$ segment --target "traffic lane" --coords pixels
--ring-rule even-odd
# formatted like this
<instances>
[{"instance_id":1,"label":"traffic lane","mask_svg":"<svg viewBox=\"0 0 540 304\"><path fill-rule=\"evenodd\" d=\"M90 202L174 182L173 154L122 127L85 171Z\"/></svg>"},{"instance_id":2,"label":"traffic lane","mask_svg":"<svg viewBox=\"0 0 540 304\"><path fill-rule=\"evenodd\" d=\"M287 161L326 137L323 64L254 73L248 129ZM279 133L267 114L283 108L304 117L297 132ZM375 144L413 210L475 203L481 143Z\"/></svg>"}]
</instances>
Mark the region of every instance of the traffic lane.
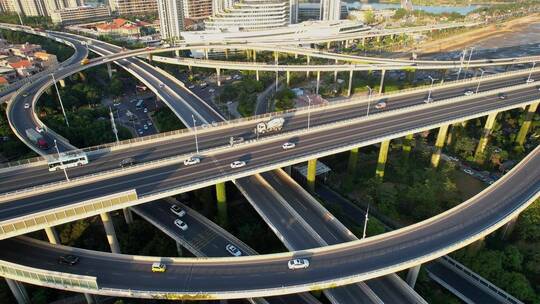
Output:
<instances>
[{"instance_id":1,"label":"traffic lane","mask_svg":"<svg viewBox=\"0 0 540 304\"><path fill-rule=\"evenodd\" d=\"M110 153L100 156L105 162L116 161L118 164L123 158L132 157L140 161L148 161L170 156L192 152L194 149L194 139L188 138L164 142L157 147L150 148L156 151L150 154L147 147L138 147L132 152L119 151L119 156L115 156L117 153ZM336 109L330 112L316 112L311 115L310 124L314 126L330 122L341 119L346 119L360 116L367 111L367 104L360 104L342 108ZM242 127L242 130L229 129L210 134L200 134L199 139L200 149L206 149L218 145L226 145L229 137L250 134L254 136L251 130L251 126ZM415 104L422 103L424 99L412 98L407 97L399 101L388 102L387 109L383 110L379 110L372 106L371 112L375 113L388 110L397 109ZM302 115L296 115L288 119L284 127L284 131L288 131L303 127L307 124L307 114ZM82 168L72 169L74 177L97 172L103 168L99 169L89 170L93 165L93 160L91 164ZM3 192L9 191L20 188L29 187L33 184L17 183L13 183L12 187L4 188ZM7 175L20 175L15 170L11 174L7 172ZM31 179L30 183L36 183L37 179ZM109 155L112 155L113 159L108 159ZM453 91L460 93L461 89ZM3 173L0 178L7 176ZM108 168L113 168L116 166L112 165ZM143 149L142 153L137 149Z\"/></svg>"},{"instance_id":2,"label":"traffic lane","mask_svg":"<svg viewBox=\"0 0 540 304\"><path fill-rule=\"evenodd\" d=\"M358 142L375 139L392 134L397 130L403 130L414 129L428 124L465 116L477 111L484 111L498 108L502 105L507 105L536 99L536 96L527 95L525 90L519 97L508 100L502 101L497 98L481 98L466 104L461 103L443 105L414 113L404 113L397 115L391 119L386 118L374 121L363 122L350 126L308 134L298 137L299 145L293 150L283 150L280 144L273 142L267 142L254 147L244 147L234 151L228 151L209 157L207 161L203 160L200 164L185 167L181 164L176 164L99 181L86 185L74 187L75 196L67 189L41 194L3 203L0 212L0 219L7 219L20 213L24 208L29 213L28 207L35 208L46 208L43 203L48 202L54 205L61 206L91 198L99 194L109 194L136 188L139 196L192 184L207 179L207 174L213 176L224 176L230 173L243 171L243 169L231 169L229 165L232 161L243 160L247 162L247 168L252 168L288 159L311 155L316 150L322 152L340 146L345 142Z\"/></svg>"},{"instance_id":3,"label":"traffic lane","mask_svg":"<svg viewBox=\"0 0 540 304\"><path fill-rule=\"evenodd\" d=\"M289 271L286 267L286 258L269 257L267 261L245 261L241 259L225 263L207 261L202 264L196 264L180 262L169 264L168 271L160 277L158 286L151 280L140 280L148 271L150 262L135 261L127 257L112 262L108 253L99 253L99 262L92 262L90 267L83 265L83 261L96 259L94 252L85 254L73 273L82 273L99 276L99 283L101 287L121 288L126 285L132 290L152 288L182 290L181 285L173 280L182 274L189 274L189 290L195 291L244 290L264 288L278 288L284 285L296 285L364 273L406 261L458 242L468 235L482 230L500 219L537 193L540 189L540 176L537 171L540 161L539 150L535 150L522 166L505 179L512 178L504 183L500 184L451 212L449 216L425 223L411 230L402 231L384 238L369 239L352 244L346 248L330 248L327 252L308 255L297 252L297 256L310 257L311 267L300 271ZM2 241L7 249L0 252L1 259L33 267L42 267L49 270L59 269L57 264L41 265L43 259L35 257L45 252L59 249L40 241L40 246L49 247L36 250L34 246L11 245L17 238ZM125 275L123 280L110 279L110 269L103 274L103 265L111 264ZM137 275L137 270L144 273Z\"/></svg>"}]
</instances>

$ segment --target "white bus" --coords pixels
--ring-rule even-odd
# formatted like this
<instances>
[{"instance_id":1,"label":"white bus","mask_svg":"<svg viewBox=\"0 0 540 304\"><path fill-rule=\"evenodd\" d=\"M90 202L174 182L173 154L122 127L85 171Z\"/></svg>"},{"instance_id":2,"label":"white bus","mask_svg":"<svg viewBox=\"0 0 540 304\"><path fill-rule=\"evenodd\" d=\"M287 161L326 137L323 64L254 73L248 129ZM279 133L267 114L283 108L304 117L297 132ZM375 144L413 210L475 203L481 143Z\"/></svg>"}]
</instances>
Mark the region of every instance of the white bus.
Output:
<instances>
[{"instance_id":1,"label":"white bus","mask_svg":"<svg viewBox=\"0 0 540 304\"><path fill-rule=\"evenodd\" d=\"M83 165L88 164L88 157L84 152L80 151L70 151L68 152L63 152L58 155L52 155L48 162L49 171L55 171L64 169Z\"/></svg>"}]
</instances>

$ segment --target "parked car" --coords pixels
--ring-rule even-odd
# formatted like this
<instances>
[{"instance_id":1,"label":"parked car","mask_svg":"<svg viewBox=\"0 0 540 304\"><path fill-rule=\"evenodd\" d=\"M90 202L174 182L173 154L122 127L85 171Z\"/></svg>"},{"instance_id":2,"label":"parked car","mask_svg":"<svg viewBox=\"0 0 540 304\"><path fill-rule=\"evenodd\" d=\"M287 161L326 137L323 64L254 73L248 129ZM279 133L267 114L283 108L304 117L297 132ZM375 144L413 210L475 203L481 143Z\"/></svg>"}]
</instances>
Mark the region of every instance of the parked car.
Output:
<instances>
[{"instance_id":1,"label":"parked car","mask_svg":"<svg viewBox=\"0 0 540 304\"><path fill-rule=\"evenodd\" d=\"M59 257L58 262L59 264L63 264L72 266L78 263L79 261L79 257L71 254L66 254L68 255L63 255Z\"/></svg>"},{"instance_id":2,"label":"parked car","mask_svg":"<svg viewBox=\"0 0 540 304\"><path fill-rule=\"evenodd\" d=\"M175 225L182 230L185 231L188 229L188 225L186 223L179 219L176 219L174 222Z\"/></svg>"},{"instance_id":3,"label":"parked car","mask_svg":"<svg viewBox=\"0 0 540 304\"><path fill-rule=\"evenodd\" d=\"M288 268L292 270L303 269L308 268L309 266L309 261L306 259L294 259L289 261L288 262Z\"/></svg>"},{"instance_id":4,"label":"parked car","mask_svg":"<svg viewBox=\"0 0 540 304\"><path fill-rule=\"evenodd\" d=\"M181 207L175 204L173 204L170 208L171 212L172 212L178 216L181 217L185 215L186 214L185 210L181 209Z\"/></svg>"},{"instance_id":5,"label":"parked car","mask_svg":"<svg viewBox=\"0 0 540 304\"><path fill-rule=\"evenodd\" d=\"M225 248L227 252L228 252L233 256L237 257L242 255L242 253L238 248L231 244L227 244Z\"/></svg>"},{"instance_id":6,"label":"parked car","mask_svg":"<svg viewBox=\"0 0 540 304\"><path fill-rule=\"evenodd\" d=\"M162 263L156 262L152 264L152 269L151 267L152 272L159 272L161 273L166 271L166 265Z\"/></svg>"},{"instance_id":7,"label":"parked car","mask_svg":"<svg viewBox=\"0 0 540 304\"><path fill-rule=\"evenodd\" d=\"M230 164L230 167L234 169L235 168L239 168L244 166L247 164L243 161L235 161Z\"/></svg>"}]
</instances>

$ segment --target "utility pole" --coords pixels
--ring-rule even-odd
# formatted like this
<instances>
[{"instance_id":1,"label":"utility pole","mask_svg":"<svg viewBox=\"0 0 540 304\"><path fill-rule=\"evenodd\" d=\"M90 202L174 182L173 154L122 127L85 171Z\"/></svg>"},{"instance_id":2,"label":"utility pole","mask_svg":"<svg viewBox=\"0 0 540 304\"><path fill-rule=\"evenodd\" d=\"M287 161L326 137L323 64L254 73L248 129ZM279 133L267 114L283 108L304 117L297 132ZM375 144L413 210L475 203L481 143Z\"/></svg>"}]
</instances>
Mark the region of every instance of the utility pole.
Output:
<instances>
[{"instance_id":1,"label":"utility pole","mask_svg":"<svg viewBox=\"0 0 540 304\"><path fill-rule=\"evenodd\" d=\"M52 79L56 89L57 94L61 107L65 120L67 126L69 127L69 122L64 108L60 93L57 85L56 80L53 73L51 73Z\"/></svg>"},{"instance_id":2,"label":"utility pole","mask_svg":"<svg viewBox=\"0 0 540 304\"><path fill-rule=\"evenodd\" d=\"M113 132L115 136L117 144L119 144L118 130L117 129L115 122L114 115L110 106L109 105L110 113L111 124L112 126Z\"/></svg>"}]
</instances>

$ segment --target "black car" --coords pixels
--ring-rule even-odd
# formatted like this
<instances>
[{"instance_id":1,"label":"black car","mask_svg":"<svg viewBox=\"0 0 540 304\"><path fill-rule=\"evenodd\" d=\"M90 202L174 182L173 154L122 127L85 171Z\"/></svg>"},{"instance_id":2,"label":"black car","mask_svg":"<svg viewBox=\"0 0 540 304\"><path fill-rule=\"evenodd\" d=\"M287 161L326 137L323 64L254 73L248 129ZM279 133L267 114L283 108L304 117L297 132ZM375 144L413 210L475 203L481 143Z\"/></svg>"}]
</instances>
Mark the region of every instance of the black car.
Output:
<instances>
[{"instance_id":1,"label":"black car","mask_svg":"<svg viewBox=\"0 0 540 304\"><path fill-rule=\"evenodd\" d=\"M63 264L72 266L78 263L79 259L79 257L74 255L68 254L69 255L64 255L59 257L58 262L59 264Z\"/></svg>"}]
</instances>

